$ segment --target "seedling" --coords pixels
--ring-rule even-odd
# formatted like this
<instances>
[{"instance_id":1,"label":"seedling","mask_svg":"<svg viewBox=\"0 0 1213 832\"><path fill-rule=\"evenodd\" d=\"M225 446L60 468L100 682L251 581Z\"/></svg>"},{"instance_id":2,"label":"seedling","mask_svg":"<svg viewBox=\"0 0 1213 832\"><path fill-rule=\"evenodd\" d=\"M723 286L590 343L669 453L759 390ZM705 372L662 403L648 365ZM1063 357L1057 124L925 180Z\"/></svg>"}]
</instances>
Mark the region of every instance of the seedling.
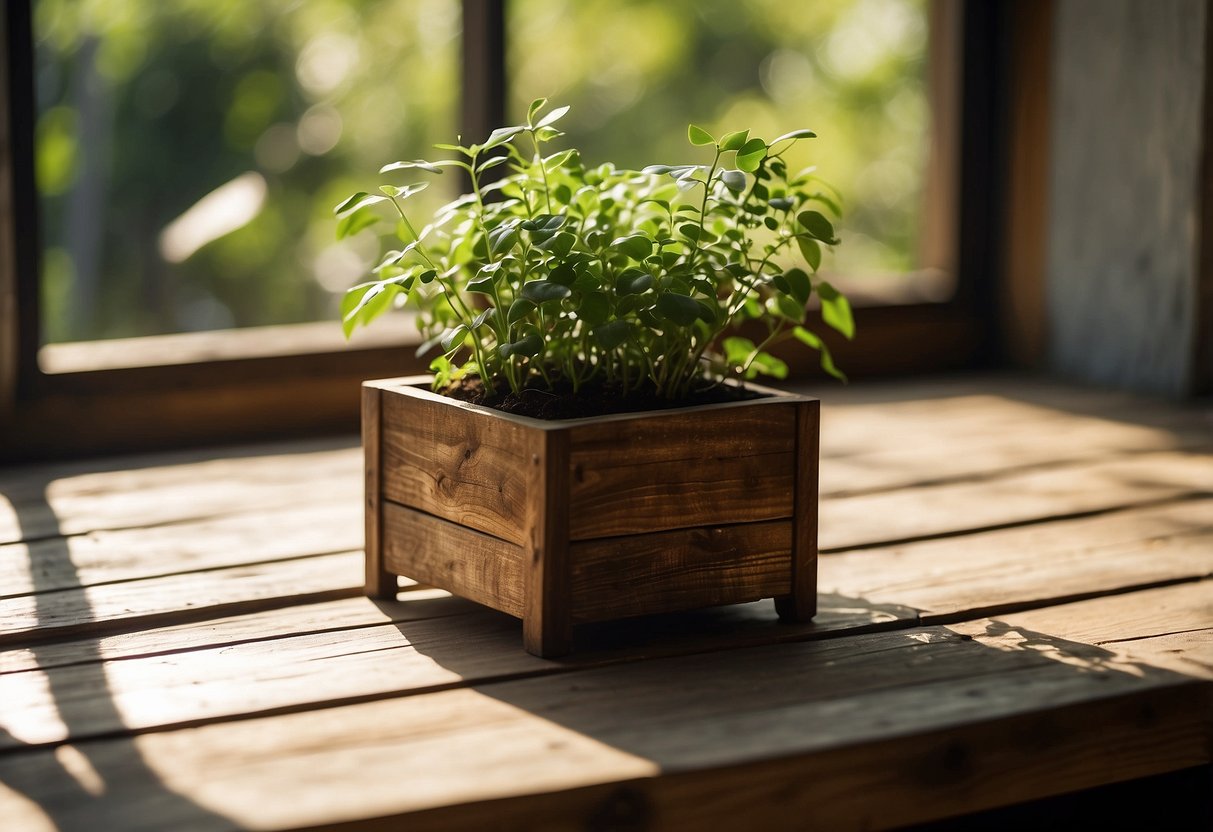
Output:
<instances>
[{"instance_id":1,"label":"seedling","mask_svg":"<svg viewBox=\"0 0 1213 832\"><path fill-rule=\"evenodd\" d=\"M843 380L824 341L805 324L809 300L816 294L824 324L852 339L854 326L850 305L838 289L816 277L824 251L839 243L830 216L839 217L839 197L808 169L790 176L783 156L794 143L816 136L809 130L794 130L768 142L744 130L717 137L692 124L687 131L691 144L703 148L705 163L649 166L640 171L616 169L610 162L589 167L576 149L549 151L548 144L563 135L555 125L570 108L546 110L545 98L532 102L525 123L497 129L480 145L437 145L454 158L395 162L381 168L380 174L439 174L452 167L468 174L473 191L444 206L418 231L404 206L427 182L381 185L378 193L357 192L336 207L339 239L375 225L390 203L400 245L388 251L374 270L375 279L349 289L341 309L346 336L398 304L412 308L425 339L421 351L438 350L432 366L437 391L469 376L480 376L486 391L571 388L574 394L591 384L623 392L643 390L674 401L727 378L786 377L787 365L767 350L791 338L819 352L822 369ZM748 318L765 324L766 335L756 344L734 332ZM486 173L504 164L508 174L488 183ZM785 264L797 254L804 267Z\"/></svg>"}]
</instances>

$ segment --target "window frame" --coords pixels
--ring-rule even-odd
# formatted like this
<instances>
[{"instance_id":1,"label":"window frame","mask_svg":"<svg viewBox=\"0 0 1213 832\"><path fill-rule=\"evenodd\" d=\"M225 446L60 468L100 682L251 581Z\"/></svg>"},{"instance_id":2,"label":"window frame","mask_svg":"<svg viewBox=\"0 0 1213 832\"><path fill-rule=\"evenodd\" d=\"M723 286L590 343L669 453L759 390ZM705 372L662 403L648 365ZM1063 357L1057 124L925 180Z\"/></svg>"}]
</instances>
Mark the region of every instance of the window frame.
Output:
<instances>
[{"instance_id":1,"label":"window frame","mask_svg":"<svg viewBox=\"0 0 1213 832\"><path fill-rule=\"evenodd\" d=\"M215 332L174 338L180 357L143 366L48 372L39 366L40 334L37 198L33 169L34 119L32 0L9 0L0 11L4 55L0 65L0 462L356 431L361 380L423 372L426 364L412 353L416 341L406 335L353 341L348 347L265 349L248 356L217 354ZM839 361L853 378L991 366L997 360L999 339L995 300L999 269L1006 124L1006 58L1010 12L1003 2L962 5L961 0L930 0L933 118L955 140L943 140L930 180L944 197L955 186L943 235L954 244L956 295L946 302L856 308L857 342L831 341ZM461 127L465 135L478 135L505 121L505 0L463 0ZM810 378L819 373L814 356L800 350L786 354L794 378ZM958 95L940 95L950 82L960 87Z\"/></svg>"}]
</instances>

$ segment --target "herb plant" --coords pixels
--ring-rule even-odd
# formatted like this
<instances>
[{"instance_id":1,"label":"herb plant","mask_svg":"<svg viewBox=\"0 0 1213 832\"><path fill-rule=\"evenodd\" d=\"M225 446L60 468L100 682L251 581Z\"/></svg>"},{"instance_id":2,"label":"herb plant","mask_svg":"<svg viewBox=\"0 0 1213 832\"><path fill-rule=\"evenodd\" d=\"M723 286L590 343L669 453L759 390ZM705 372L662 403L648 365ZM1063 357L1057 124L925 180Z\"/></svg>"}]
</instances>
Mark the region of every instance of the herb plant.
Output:
<instances>
[{"instance_id":1,"label":"herb plant","mask_svg":"<svg viewBox=\"0 0 1213 832\"><path fill-rule=\"evenodd\" d=\"M816 293L823 322L851 339L855 328L847 299L828 283L816 279L824 248L838 244L829 214L839 216L838 196L807 170L790 176L783 155L795 142L815 137L810 130L796 130L767 142L742 130L717 138L693 124L687 132L691 144L703 148L705 164L653 165L641 171L615 169L609 162L590 167L574 148L549 152L548 143L563 135L555 126L568 107L543 112L547 101L532 102L525 123L497 129L481 145L437 145L455 158L394 162L379 173L440 174L447 168L463 169L470 178L473 191L447 204L419 230L404 207L428 183L384 184L376 194L358 192L336 207L339 239L372 226L389 202L401 246L388 251L374 270L375 279L349 289L341 308L346 336L396 304L415 308L426 351L437 348L435 390L471 376L481 377L487 395L531 389L580 391L590 384L625 394L637 390L676 400L731 376L743 381L761 374L784 378L788 367L767 349L791 338L819 351L822 368L843 379L821 337L805 326L806 306ZM766 327L758 344L735 333L736 326L750 318ZM486 184L486 173L504 164L507 174ZM796 255L808 269L785 264Z\"/></svg>"}]
</instances>

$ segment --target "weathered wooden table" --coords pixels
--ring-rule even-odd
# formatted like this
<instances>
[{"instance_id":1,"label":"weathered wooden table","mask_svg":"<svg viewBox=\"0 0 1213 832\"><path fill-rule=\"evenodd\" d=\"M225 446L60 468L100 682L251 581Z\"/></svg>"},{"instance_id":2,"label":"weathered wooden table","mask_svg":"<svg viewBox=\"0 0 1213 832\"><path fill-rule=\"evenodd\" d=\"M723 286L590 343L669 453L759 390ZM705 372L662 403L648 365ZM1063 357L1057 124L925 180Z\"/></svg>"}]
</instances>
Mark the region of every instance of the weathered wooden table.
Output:
<instances>
[{"instance_id":1,"label":"weathered wooden table","mask_svg":"<svg viewBox=\"0 0 1213 832\"><path fill-rule=\"evenodd\" d=\"M569 661L545 661L523 653L518 621L423 587L407 586L394 603L362 598L360 459L354 439L341 439L29 467L0 474L0 830L284 828L363 823L376 828L754 828L878 828L925 821L1210 763L1213 692L1213 426L1208 408L1183 408L1021 378L987 377L819 389L824 406L819 617L813 625L779 625L771 602L584 629Z\"/></svg>"}]
</instances>

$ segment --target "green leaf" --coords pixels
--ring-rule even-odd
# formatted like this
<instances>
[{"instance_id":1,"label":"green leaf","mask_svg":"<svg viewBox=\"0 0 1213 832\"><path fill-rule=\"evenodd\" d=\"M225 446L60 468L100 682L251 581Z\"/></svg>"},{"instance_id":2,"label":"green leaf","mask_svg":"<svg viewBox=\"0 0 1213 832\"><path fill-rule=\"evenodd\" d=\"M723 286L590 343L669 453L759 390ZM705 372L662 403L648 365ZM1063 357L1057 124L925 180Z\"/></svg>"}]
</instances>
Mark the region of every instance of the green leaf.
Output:
<instances>
[{"instance_id":1,"label":"green leaf","mask_svg":"<svg viewBox=\"0 0 1213 832\"><path fill-rule=\"evenodd\" d=\"M492 156L477 166L476 173L480 174L494 167L501 165L508 161L509 157L504 155Z\"/></svg>"},{"instance_id":2,"label":"green leaf","mask_svg":"<svg viewBox=\"0 0 1213 832\"><path fill-rule=\"evenodd\" d=\"M529 124L533 124L534 117L547 103L547 98L537 98L531 102L528 108L527 120Z\"/></svg>"},{"instance_id":3,"label":"green leaf","mask_svg":"<svg viewBox=\"0 0 1213 832\"><path fill-rule=\"evenodd\" d=\"M346 214L352 213L361 209L382 202L387 201L387 197L379 195L371 195L365 192L357 192L339 204L333 209L336 216L340 217Z\"/></svg>"},{"instance_id":4,"label":"green leaf","mask_svg":"<svg viewBox=\"0 0 1213 832\"><path fill-rule=\"evenodd\" d=\"M817 289L822 302L822 320L849 340L854 339L855 329L852 311L848 299L829 283L820 282Z\"/></svg>"},{"instance_id":5,"label":"green leaf","mask_svg":"<svg viewBox=\"0 0 1213 832\"><path fill-rule=\"evenodd\" d=\"M554 123L562 117L569 111L570 107L566 105L557 108L549 112L536 126L537 128L546 127Z\"/></svg>"},{"instance_id":6,"label":"green leaf","mask_svg":"<svg viewBox=\"0 0 1213 832\"><path fill-rule=\"evenodd\" d=\"M473 330L477 329L483 325L497 310L492 307L488 307L480 312L473 320L470 329Z\"/></svg>"},{"instance_id":7,"label":"green leaf","mask_svg":"<svg viewBox=\"0 0 1213 832\"><path fill-rule=\"evenodd\" d=\"M470 281L464 289L468 292L490 295L493 294L495 284L499 276L495 273L491 273L485 276Z\"/></svg>"},{"instance_id":8,"label":"green leaf","mask_svg":"<svg viewBox=\"0 0 1213 832\"><path fill-rule=\"evenodd\" d=\"M518 298L513 301L507 313L507 323L512 326L526 317L537 308L534 303L524 298Z\"/></svg>"},{"instance_id":9,"label":"green leaf","mask_svg":"<svg viewBox=\"0 0 1213 832\"><path fill-rule=\"evenodd\" d=\"M610 316L610 302L607 294L600 291L592 291L584 294L576 307L575 311L578 318L585 321L587 325L594 327L604 323Z\"/></svg>"},{"instance_id":10,"label":"green leaf","mask_svg":"<svg viewBox=\"0 0 1213 832\"><path fill-rule=\"evenodd\" d=\"M611 243L611 247L635 260L640 261L649 256L653 249L653 241L642 234L635 234L618 238Z\"/></svg>"},{"instance_id":11,"label":"green leaf","mask_svg":"<svg viewBox=\"0 0 1213 832\"><path fill-rule=\"evenodd\" d=\"M441 160L436 162L432 162L424 160L413 160L411 161L399 161L385 165L379 169L379 173L386 173L398 170L413 169L418 169L437 174L442 174L442 167L459 165L459 163L453 160Z\"/></svg>"},{"instance_id":12,"label":"green leaf","mask_svg":"<svg viewBox=\"0 0 1213 832\"><path fill-rule=\"evenodd\" d=\"M805 313L804 305L800 303L788 295L780 295L775 298L776 312L778 315L796 323L803 321Z\"/></svg>"},{"instance_id":13,"label":"green leaf","mask_svg":"<svg viewBox=\"0 0 1213 832\"><path fill-rule=\"evenodd\" d=\"M500 345L497 350L501 356L506 358L516 355L531 357L538 355L543 350L544 344L542 337L536 333L532 333L517 341Z\"/></svg>"},{"instance_id":14,"label":"green leaf","mask_svg":"<svg viewBox=\"0 0 1213 832\"><path fill-rule=\"evenodd\" d=\"M488 235L491 252L496 255L509 250L518 241L518 237L516 221L508 221L490 230Z\"/></svg>"},{"instance_id":15,"label":"green leaf","mask_svg":"<svg viewBox=\"0 0 1213 832\"><path fill-rule=\"evenodd\" d=\"M535 246L545 251L551 252L559 257L563 257L570 252L577 239L575 235L567 231L560 231L549 239L535 242Z\"/></svg>"},{"instance_id":16,"label":"green leaf","mask_svg":"<svg viewBox=\"0 0 1213 832\"><path fill-rule=\"evenodd\" d=\"M812 210L802 212L796 216L801 225L815 238L828 244L835 242L833 225L822 213Z\"/></svg>"},{"instance_id":17,"label":"green leaf","mask_svg":"<svg viewBox=\"0 0 1213 832\"><path fill-rule=\"evenodd\" d=\"M523 297L537 304L558 300L568 297L572 293L569 288L558 283L546 280L536 280L528 282L523 285L521 293Z\"/></svg>"},{"instance_id":18,"label":"green leaf","mask_svg":"<svg viewBox=\"0 0 1213 832\"><path fill-rule=\"evenodd\" d=\"M470 330L465 324L461 324L453 329L447 331L443 336L440 342L443 352L449 354L463 345L464 341Z\"/></svg>"},{"instance_id":19,"label":"green leaf","mask_svg":"<svg viewBox=\"0 0 1213 832\"><path fill-rule=\"evenodd\" d=\"M788 367L786 363L780 359L766 352L760 352L755 356L750 365L750 369L775 378L783 379L787 377L788 373Z\"/></svg>"},{"instance_id":20,"label":"green leaf","mask_svg":"<svg viewBox=\"0 0 1213 832\"><path fill-rule=\"evenodd\" d=\"M721 140L719 146L721 151L732 151L740 149L744 144L748 136L749 129L726 134Z\"/></svg>"},{"instance_id":21,"label":"green leaf","mask_svg":"<svg viewBox=\"0 0 1213 832\"><path fill-rule=\"evenodd\" d=\"M792 199L784 197L779 197L768 200L770 207L777 210L786 211L793 207L794 203Z\"/></svg>"},{"instance_id":22,"label":"green leaf","mask_svg":"<svg viewBox=\"0 0 1213 832\"><path fill-rule=\"evenodd\" d=\"M846 384L848 378L835 366L830 351L820 337L801 326L796 326L793 333L797 339L820 352L820 365L825 372Z\"/></svg>"},{"instance_id":23,"label":"green leaf","mask_svg":"<svg viewBox=\"0 0 1213 832\"><path fill-rule=\"evenodd\" d=\"M771 142L772 146L784 140L806 138L816 138L816 134L812 131L807 129L799 129L784 134L778 137Z\"/></svg>"},{"instance_id":24,"label":"green leaf","mask_svg":"<svg viewBox=\"0 0 1213 832\"><path fill-rule=\"evenodd\" d=\"M688 326L698 319L701 311L698 303L693 299L684 295L665 293L660 296L656 303L656 308L659 314L665 318L681 326Z\"/></svg>"},{"instance_id":25,"label":"green leaf","mask_svg":"<svg viewBox=\"0 0 1213 832\"><path fill-rule=\"evenodd\" d=\"M340 240L354 235L365 229L370 227L379 222L379 217L373 212L369 210L358 210L340 219L337 224L336 239Z\"/></svg>"},{"instance_id":26,"label":"green leaf","mask_svg":"<svg viewBox=\"0 0 1213 832\"><path fill-rule=\"evenodd\" d=\"M504 127L493 130L488 139L481 148L481 152L485 151L503 144L509 141L527 128L521 125L516 126Z\"/></svg>"},{"instance_id":27,"label":"green leaf","mask_svg":"<svg viewBox=\"0 0 1213 832\"><path fill-rule=\"evenodd\" d=\"M688 126L688 137L691 144L698 146L716 143L714 137L704 129L693 124Z\"/></svg>"},{"instance_id":28,"label":"green leaf","mask_svg":"<svg viewBox=\"0 0 1213 832\"><path fill-rule=\"evenodd\" d=\"M521 222L519 227L529 232L548 232L553 233L565 224L565 217L560 215L546 214L539 214L532 218Z\"/></svg>"},{"instance_id":29,"label":"green leaf","mask_svg":"<svg viewBox=\"0 0 1213 832\"><path fill-rule=\"evenodd\" d=\"M593 329L592 333L595 340L602 349L613 350L625 342L630 336L632 332L632 325L629 321L617 319L601 325Z\"/></svg>"},{"instance_id":30,"label":"green leaf","mask_svg":"<svg viewBox=\"0 0 1213 832\"><path fill-rule=\"evenodd\" d=\"M812 284L807 274L799 268L791 268L782 275L789 287L789 293L803 306L807 303L812 291Z\"/></svg>"},{"instance_id":31,"label":"green leaf","mask_svg":"<svg viewBox=\"0 0 1213 832\"><path fill-rule=\"evenodd\" d=\"M813 239L806 235L796 234L797 243L803 256L813 272L817 272L820 266L822 256L819 244Z\"/></svg>"},{"instance_id":32,"label":"green leaf","mask_svg":"<svg viewBox=\"0 0 1213 832\"><path fill-rule=\"evenodd\" d=\"M763 218L763 223L768 229L773 231L777 229L779 225L778 221L772 217L768 216Z\"/></svg>"},{"instance_id":33,"label":"green leaf","mask_svg":"<svg viewBox=\"0 0 1213 832\"><path fill-rule=\"evenodd\" d=\"M767 153L767 144L760 139L756 138L749 140L737 151L736 162L738 168L743 171L752 173L758 169Z\"/></svg>"},{"instance_id":34,"label":"green leaf","mask_svg":"<svg viewBox=\"0 0 1213 832\"><path fill-rule=\"evenodd\" d=\"M559 169L571 159L577 151L574 149L567 149L551 155L543 160L544 169L550 173Z\"/></svg>"},{"instance_id":35,"label":"green leaf","mask_svg":"<svg viewBox=\"0 0 1213 832\"><path fill-rule=\"evenodd\" d=\"M638 269L629 269L622 273L616 281L616 293L621 296L643 293L653 286L654 279L651 273Z\"/></svg>"},{"instance_id":36,"label":"green leaf","mask_svg":"<svg viewBox=\"0 0 1213 832\"><path fill-rule=\"evenodd\" d=\"M722 345L727 363L733 367L739 367L745 363L756 348L754 343L749 339L737 336L725 338Z\"/></svg>"},{"instance_id":37,"label":"green leaf","mask_svg":"<svg viewBox=\"0 0 1213 832\"><path fill-rule=\"evenodd\" d=\"M677 227L678 233L692 241L698 241L703 233L699 225L692 223L685 223Z\"/></svg>"},{"instance_id":38,"label":"green leaf","mask_svg":"<svg viewBox=\"0 0 1213 832\"><path fill-rule=\"evenodd\" d=\"M736 193L743 191L746 185L746 178L744 173L739 170L725 170L720 175L721 180L725 187Z\"/></svg>"}]
</instances>

